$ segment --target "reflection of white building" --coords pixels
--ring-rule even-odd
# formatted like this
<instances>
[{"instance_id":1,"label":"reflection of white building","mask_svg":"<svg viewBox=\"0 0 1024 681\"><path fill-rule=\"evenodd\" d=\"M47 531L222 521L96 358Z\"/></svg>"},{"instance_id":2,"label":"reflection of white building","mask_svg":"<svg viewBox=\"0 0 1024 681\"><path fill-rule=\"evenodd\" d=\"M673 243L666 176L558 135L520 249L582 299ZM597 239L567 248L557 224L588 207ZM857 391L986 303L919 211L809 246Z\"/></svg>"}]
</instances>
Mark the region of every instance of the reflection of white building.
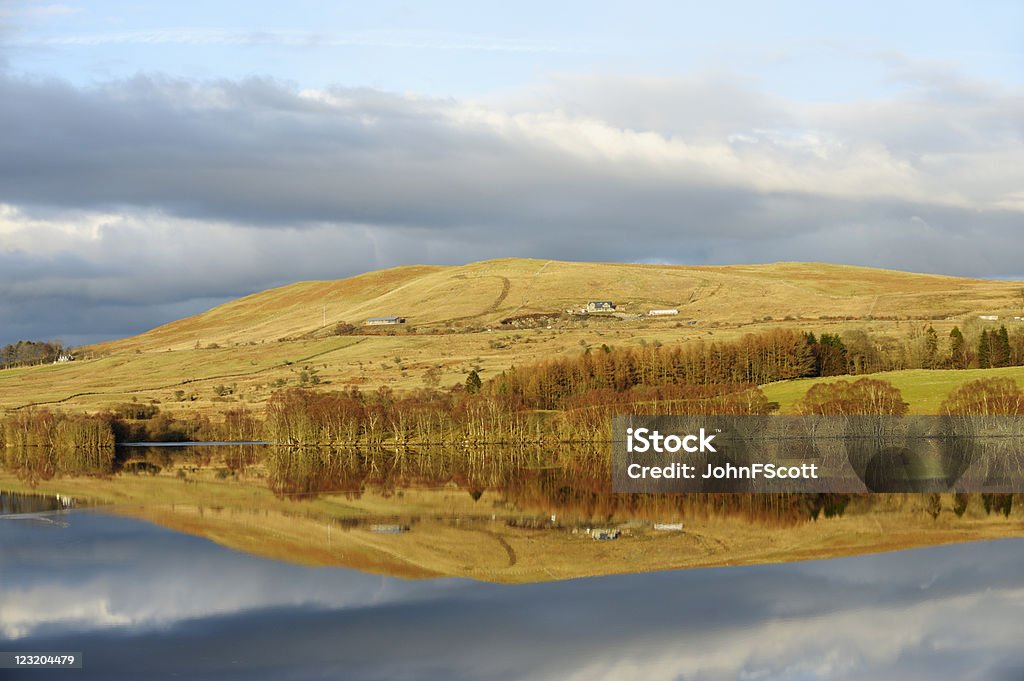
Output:
<instances>
[{"instance_id":1,"label":"reflection of white building","mask_svg":"<svg viewBox=\"0 0 1024 681\"><path fill-rule=\"evenodd\" d=\"M683 523L679 522L674 523L654 523L653 529L657 531L683 531Z\"/></svg>"},{"instance_id":2,"label":"reflection of white building","mask_svg":"<svg viewBox=\"0 0 1024 681\"><path fill-rule=\"evenodd\" d=\"M608 528L595 528L593 529L589 529L588 532L595 541L606 541L618 539L621 534L620 530Z\"/></svg>"},{"instance_id":3,"label":"reflection of white building","mask_svg":"<svg viewBox=\"0 0 1024 681\"><path fill-rule=\"evenodd\" d=\"M397 524L370 524L370 531L379 534L400 534L408 531L410 527Z\"/></svg>"},{"instance_id":4,"label":"reflection of white building","mask_svg":"<svg viewBox=\"0 0 1024 681\"><path fill-rule=\"evenodd\" d=\"M386 316L382 317L370 317L363 323L368 326L385 325L392 325L403 324L407 321L404 317L394 316Z\"/></svg>"}]
</instances>

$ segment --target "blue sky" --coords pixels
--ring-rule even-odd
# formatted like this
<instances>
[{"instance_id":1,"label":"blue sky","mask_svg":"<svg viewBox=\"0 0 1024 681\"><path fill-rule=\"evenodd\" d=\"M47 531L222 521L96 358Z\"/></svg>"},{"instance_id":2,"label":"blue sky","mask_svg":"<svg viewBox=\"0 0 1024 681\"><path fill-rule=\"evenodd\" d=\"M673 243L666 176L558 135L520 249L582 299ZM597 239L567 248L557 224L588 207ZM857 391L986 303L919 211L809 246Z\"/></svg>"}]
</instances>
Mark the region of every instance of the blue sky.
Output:
<instances>
[{"instance_id":1,"label":"blue sky","mask_svg":"<svg viewBox=\"0 0 1024 681\"><path fill-rule=\"evenodd\" d=\"M977 277L1024 277L1019 236L1024 216L1024 3L951 3L409 3L43 2L0 0L0 291L0 341L59 337L78 344L131 334L241 295L297 280L335 278L410 262L448 264L506 256L692 264L797 260L836 262Z\"/></svg>"},{"instance_id":2,"label":"blue sky","mask_svg":"<svg viewBox=\"0 0 1024 681\"><path fill-rule=\"evenodd\" d=\"M772 93L813 101L885 96L913 84L900 81L895 67L903 61L942 64L971 77L1018 85L1024 66L1024 5L1018 2L987 2L981 5L959 2L825 3L812 7L804 2L642 2L630 3L330 2L302 0L294 2L182 2L13 3L6 16L16 31L9 56L12 71L60 76L82 85L149 71L189 78L242 78L256 74L280 78L311 88L337 84L445 96L484 96L503 89L527 86L551 73L609 71L668 76L696 71L728 72L750 79Z\"/></svg>"}]
</instances>

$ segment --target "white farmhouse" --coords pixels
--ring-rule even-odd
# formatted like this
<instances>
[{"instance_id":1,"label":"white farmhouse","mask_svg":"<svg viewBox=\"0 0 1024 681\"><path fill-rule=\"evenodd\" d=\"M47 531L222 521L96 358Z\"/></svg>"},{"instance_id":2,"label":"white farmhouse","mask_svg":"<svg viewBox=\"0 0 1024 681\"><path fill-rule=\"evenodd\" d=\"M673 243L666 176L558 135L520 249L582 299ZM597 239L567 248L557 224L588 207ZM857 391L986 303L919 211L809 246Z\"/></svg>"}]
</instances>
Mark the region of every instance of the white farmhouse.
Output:
<instances>
[{"instance_id":1,"label":"white farmhouse","mask_svg":"<svg viewBox=\"0 0 1024 681\"><path fill-rule=\"evenodd\" d=\"M372 317L367 319L363 324L367 326L392 325L404 324L407 320L403 317L395 316L386 316L382 317Z\"/></svg>"}]
</instances>

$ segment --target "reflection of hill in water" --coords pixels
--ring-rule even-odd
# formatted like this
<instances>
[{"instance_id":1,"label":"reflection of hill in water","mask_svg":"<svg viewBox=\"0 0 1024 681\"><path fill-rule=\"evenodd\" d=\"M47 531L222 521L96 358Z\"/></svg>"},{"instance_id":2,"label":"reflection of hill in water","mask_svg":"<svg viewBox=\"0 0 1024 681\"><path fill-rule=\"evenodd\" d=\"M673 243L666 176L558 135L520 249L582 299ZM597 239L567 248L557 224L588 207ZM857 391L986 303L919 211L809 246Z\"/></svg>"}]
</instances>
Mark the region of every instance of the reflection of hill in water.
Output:
<instances>
[{"instance_id":1,"label":"reflection of hill in water","mask_svg":"<svg viewBox=\"0 0 1024 681\"><path fill-rule=\"evenodd\" d=\"M978 503L964 521L937 523L923 512L920 498L903 496L854 497L835 495L627 495L611 493L606 447L374 451L248 447L151 448L119 453L113 469L90 476L63 477L39 482L39 489L108 502L111 511L139 517L261 556L315 565L342 565L362 570L408 577L458 575L493 581L527 581L683 567L805 559L999 535L1015 529L986 522ZM595 542L587 530L613 527L622 534L614 541ZM666 528L682 522L682 530L658 531L656 523ZM881 506L888 512L873 516L871 509Z\"/></svg>"}]
</instances>

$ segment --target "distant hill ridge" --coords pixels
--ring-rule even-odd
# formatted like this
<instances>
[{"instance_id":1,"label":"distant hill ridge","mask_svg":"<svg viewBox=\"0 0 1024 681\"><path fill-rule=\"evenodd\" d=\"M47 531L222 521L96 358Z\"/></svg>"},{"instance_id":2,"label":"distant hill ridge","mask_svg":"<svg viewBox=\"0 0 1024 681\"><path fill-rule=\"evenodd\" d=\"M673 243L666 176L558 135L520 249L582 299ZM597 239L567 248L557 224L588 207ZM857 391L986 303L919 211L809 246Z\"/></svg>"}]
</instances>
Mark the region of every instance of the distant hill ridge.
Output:
<instances>
[{"instance_id":1,"label":"distant hill ridge","mask_svg":"<svg viewBox=\"0 0 1024 681\"><path fill-rule=\"evenodd\" d=\"M609 300L616 304L620 313L644 314L653 309L677 309L680 315L659 320L661 324L677 321L740 323L770 318L817 319L824 317L881 318L941 318L974 314L1022 314L1024 282L982 280L821 263L785 263L721 266L688 266L574 262L511 258L451 266L402 266L331 281L303 281L243 297L194 316L175 321L134 337L97 346L110 351L182 349L213 344L226 345L328 334L341 321L358 326L369 317L402 316L416 329L499 325L504 318L582 308L588 301Z\"/></svg>"}]
</instances>

